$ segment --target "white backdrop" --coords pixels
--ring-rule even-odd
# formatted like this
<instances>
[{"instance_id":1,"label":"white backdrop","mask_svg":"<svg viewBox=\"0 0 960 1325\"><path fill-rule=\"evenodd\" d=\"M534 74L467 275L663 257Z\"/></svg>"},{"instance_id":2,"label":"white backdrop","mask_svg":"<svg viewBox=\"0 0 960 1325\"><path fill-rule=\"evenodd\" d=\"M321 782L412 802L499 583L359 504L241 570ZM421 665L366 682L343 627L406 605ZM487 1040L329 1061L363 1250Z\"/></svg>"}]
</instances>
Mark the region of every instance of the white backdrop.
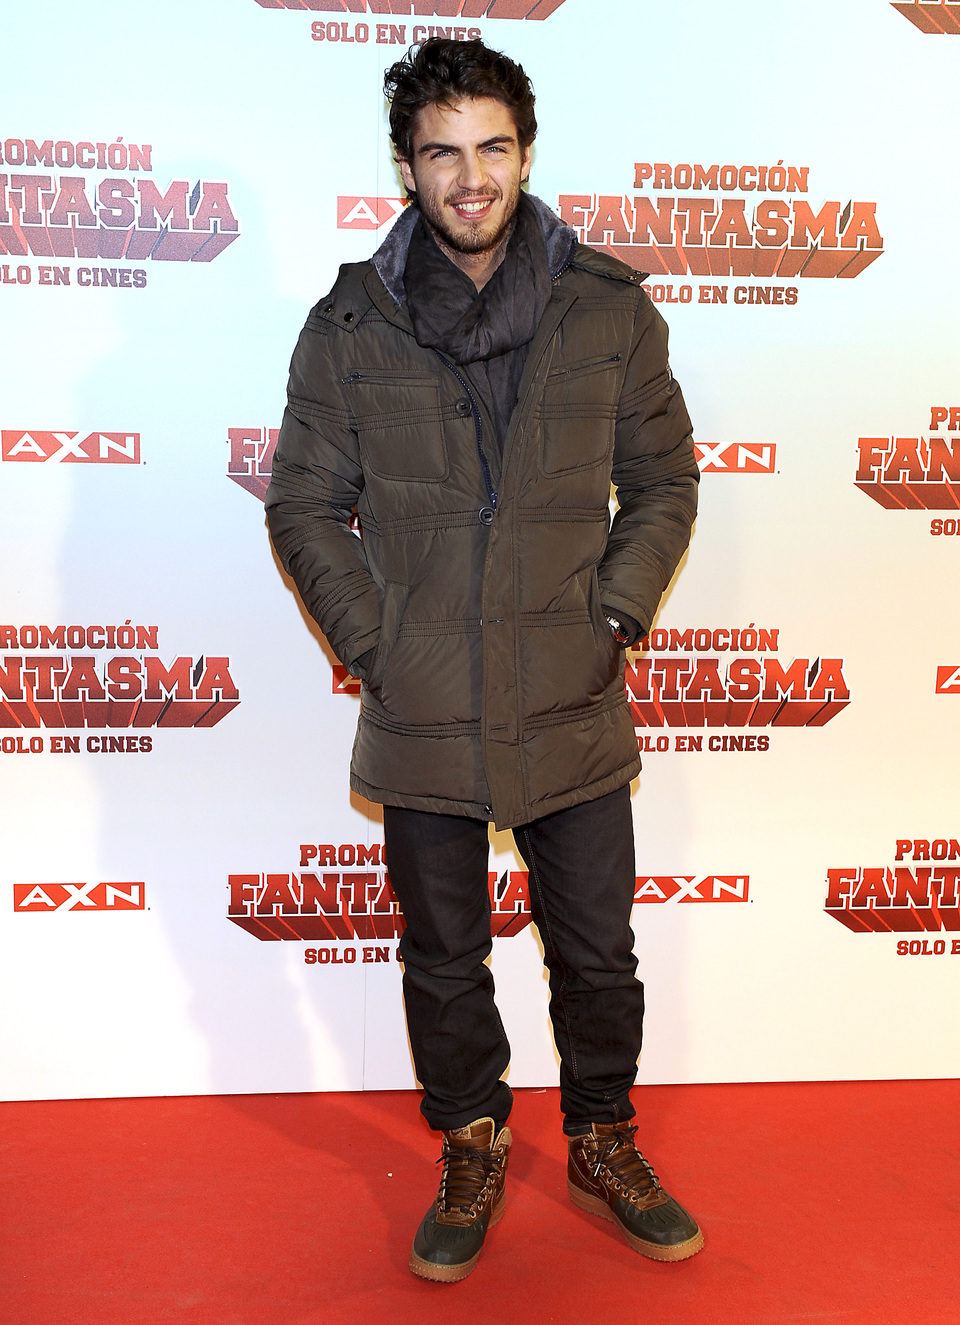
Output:
<instances>
[{"instance_id":1,"label":"white backdrop","mask_svg":"<svg viewBox=\"0 0 960 1325\"><path fill-rule=\"evenodd\" d=\"M649 1004L643 1082L957 1075L960 957L957 737L960 697L960 395L955 318L959 289L956 91L960 5L812 0L798 7L740 0L669 7L635 0L258 0L168 0L160 7L57 1L7 17L0 105L0 781L0 1072L4 1099L412 1086L395 954L398 921L385 885L378 811L347 793L347 765L358 703L271 557L261 505L292 347L309 306L331 286L339 263L367 257L386 232L401 192L386 133L381 71L430 28L462 27L523 62L539 94L532 189L587 235L640 267L672 330L672 362L695 422L704 472L694 541L644 651L632 651L628 683L645 763L634 800L638 842L637 946ZM541 961L509 835L494 835L495 974L518 1086L556 1081Z\"/></svg>"}]
</instances>

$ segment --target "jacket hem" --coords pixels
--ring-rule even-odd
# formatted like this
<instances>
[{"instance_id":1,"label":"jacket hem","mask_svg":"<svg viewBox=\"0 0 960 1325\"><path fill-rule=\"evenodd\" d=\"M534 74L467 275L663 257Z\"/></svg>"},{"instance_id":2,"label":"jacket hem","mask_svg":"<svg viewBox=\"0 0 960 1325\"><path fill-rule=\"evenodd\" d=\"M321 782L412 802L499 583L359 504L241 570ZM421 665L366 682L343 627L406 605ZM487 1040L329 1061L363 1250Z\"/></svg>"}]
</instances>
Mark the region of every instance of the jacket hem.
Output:
<instances>
[{"instance_id":1,"label":"jacket hem","mask_svg":"<svg viewBox=\"0 0 960 1325\"><path fill-rule=\"evenodd\" d=\"M489 822L498 830L510 830L580 804L595 800L616 790L632 781L642 771L639 756L620 769L596 781L548 798L538 804L521 807L519 812L498 818L491 806L434 796L424 796L402 793L369 785L353 773L350 778L351 789L373 803L434 813L465 817Z\"/></svg>"},{"instance_id":2,"label":"jacket hem","mask_svg":"<svg viewBox=\"0 0 960 1325\"><path fill-rule=\"evenodd\" d=\"M511 829L540 819L569 808L595 800L616 790L632 781L641 771L641 763L638 756L622 768L594 782L573 788L562 794L551 796L543 801L531 804L521 816L496 819L496 828L501 829Z\"/></svg>"},{"instance_id":3,"label":"jacket hem","mask_svg":"<svg viewBox=\"0 0 960 1325\"><path fill-rule=\"evenodd\" d=\"M402 793L372 786L352 773L350 779L351 790L373 803L399 808L413 809L426 812L459 816L492 822L493 818L491 806L436 796L425 796Z\"/></svg>"}]
</instances>

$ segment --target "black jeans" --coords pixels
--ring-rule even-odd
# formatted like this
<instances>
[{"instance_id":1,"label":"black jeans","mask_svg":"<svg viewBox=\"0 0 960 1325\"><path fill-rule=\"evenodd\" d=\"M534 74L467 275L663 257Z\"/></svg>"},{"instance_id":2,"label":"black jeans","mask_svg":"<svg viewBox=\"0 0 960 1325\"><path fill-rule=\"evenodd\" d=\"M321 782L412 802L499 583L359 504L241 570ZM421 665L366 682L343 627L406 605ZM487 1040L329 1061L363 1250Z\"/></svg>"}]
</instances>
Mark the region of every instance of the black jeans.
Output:
<instances>
[{"instance_id":1,"label":"black jeans","mask_svg":"<svg viewBox=\"0 0 960 1325\"><path fill-rule=\"evenodd\" d=\"M513 829L516 845L527 867L532 915L539 931L549 972L550 1012L558 1054L564 1130L572 1135L594 1122L618 1121L634 1116L628 1092L634 1083L642 1033L643 986L637 978L630 918L635 886L635 865L629 787ZM389 875L407 923L398 949L404 964L403 991L415 1069L425 1091L420 1108L432 1128L455 1128L487 1115L503 1124L510 1110L513 1094L501 1078L509 1063L509 1046L494 1000L493 976L484 961L492 949L488 884L488 826L485 821L384 806L384 834Z\"/></svg>"}]
</instances>

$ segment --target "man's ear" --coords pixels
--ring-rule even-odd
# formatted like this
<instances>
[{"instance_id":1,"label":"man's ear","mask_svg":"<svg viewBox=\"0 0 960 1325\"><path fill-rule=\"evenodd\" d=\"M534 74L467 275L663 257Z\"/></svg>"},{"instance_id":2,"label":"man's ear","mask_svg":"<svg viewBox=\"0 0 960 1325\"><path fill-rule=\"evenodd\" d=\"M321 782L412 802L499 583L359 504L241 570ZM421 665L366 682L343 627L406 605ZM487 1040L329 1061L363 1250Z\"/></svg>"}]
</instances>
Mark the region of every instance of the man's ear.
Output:
<instances>
[{"instance_id":1,"label":"man's ear","mask_svg":"<svg viewBox=\"0 0 960 1325\"><path fill-rule=\"evenodd\" d=\"M531 164L531 149L529 145L523 149L521 161L521 168L520 183L526 183L529 179Z\"/></svg>"},{"instance_id":2,"label":"man's ear","mask_svg":"<svg viewBox=\"0 0 960 1325\"><path fill-rule=\"evenodd\" d=\"M398 163L400 170L402 181L409 192L416 193L416 184L413 172L410 166L409 161L402 157L398 157Z\"/></svg>"}]
</instances>

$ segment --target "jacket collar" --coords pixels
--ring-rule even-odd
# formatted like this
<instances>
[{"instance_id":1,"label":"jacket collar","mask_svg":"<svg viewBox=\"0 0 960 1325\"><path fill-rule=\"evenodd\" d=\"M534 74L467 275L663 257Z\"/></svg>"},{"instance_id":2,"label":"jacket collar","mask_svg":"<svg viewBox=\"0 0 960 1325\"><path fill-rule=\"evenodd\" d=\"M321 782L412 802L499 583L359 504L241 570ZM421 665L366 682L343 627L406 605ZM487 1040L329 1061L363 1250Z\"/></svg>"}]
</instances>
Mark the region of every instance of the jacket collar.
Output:
<instances>
[{"instance_id":1,"label":"jacket collar","mask_svg":"<svg viewBox=\"0 0 960 1325\"><path fill-rule=\"evenodd\" d=\"M382 244L372 257L372 263L384 286L397 306L403 305L406 301L403 275L412 234L419 215L419 209L413 203L400 215ZM534 207L544 235L551 278L555 279L570 262L577 247L576 233L557 217L549 207L534 195L527 195Z\"/></svg>"}]
</instances>

